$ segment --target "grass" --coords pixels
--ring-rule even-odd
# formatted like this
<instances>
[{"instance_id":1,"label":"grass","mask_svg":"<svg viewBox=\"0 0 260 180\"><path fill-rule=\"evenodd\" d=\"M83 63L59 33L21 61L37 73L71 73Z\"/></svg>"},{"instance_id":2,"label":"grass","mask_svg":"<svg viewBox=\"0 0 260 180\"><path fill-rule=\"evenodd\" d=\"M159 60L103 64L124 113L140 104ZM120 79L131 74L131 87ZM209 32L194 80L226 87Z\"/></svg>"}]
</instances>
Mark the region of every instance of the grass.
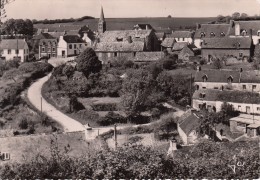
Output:
<instances>
[{"instance_id":1,"label":"grass","mask_svg":"<svg viewBox=\"0 0 260 180\"><path fill-rule=\"evenodd\" d=\"M37 154L45 155L45 156L49 157L50 155L51 139L58 145L61 152L64 152L64 148L67 147L69 150L68 155L75 157L79 157L88 153L91 153L101 148L101 144L98 140L92 141L85 141L85 132L75 132L73 133L60 134L46 135L41 135L21 136L6 138L0 138L1 152L9 152L11 157L11 161L6 161L6 163L15 162L23 162L28 161L29 163L31 158L35 158ZM0 165L5 162L0 161Z\"/></svg>"}]
</instances>

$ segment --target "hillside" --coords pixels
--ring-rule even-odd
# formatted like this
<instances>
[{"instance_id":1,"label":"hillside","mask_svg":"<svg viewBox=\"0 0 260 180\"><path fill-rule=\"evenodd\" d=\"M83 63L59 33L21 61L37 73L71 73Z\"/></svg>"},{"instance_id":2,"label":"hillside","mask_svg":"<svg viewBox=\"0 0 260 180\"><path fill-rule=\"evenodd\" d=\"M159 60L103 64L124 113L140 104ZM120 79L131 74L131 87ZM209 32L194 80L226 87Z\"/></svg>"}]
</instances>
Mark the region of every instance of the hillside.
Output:
<instances>
[{"instance_id":1,"label":"hillside","mask_svg":"<svg viewBox=\"0 0 260 180\"><path fill-rule=\"evenodd\" d=\"M163 30L164 28L179 29L181 25L182 28L188 27L192 27L194 28L196 27L196 23L206 23L217 19L212 17L213 18L106 18L107 28L107 30L121 30L132 29L134 25L138 24L139 23L146 23L151 24L154 28L158 29L160 26ZM54 26L57 26L61 24L72 25L87 25L94 31L97 29L98 19L87 19L80 22L68 23L47 24L35 24L34 27L37 28L46 28Z\"/></svg>"}]
</instances>

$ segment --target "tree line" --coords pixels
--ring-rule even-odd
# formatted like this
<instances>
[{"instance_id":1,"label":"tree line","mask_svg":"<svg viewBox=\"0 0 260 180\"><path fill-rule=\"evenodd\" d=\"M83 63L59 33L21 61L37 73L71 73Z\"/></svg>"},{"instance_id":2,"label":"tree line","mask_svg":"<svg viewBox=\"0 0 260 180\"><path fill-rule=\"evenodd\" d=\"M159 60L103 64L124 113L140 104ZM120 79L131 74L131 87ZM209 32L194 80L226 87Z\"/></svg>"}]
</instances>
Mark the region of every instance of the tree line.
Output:
<instances>
[{"instance_id":1,"label":"tree line","mask_svg":"<svg viewBox=\"0 0 260 180\"><path fill-rule=\"evenodd\" d=\"M77 18L61 19L56 19L50 20L46 19L42 20L38 20L34 19L32 20L33 24L48 24L63 23L78 22L80 22L87 19L95 19L94 17L90 16L82 16L84 17Z\"/></svg>"}]
</instances>

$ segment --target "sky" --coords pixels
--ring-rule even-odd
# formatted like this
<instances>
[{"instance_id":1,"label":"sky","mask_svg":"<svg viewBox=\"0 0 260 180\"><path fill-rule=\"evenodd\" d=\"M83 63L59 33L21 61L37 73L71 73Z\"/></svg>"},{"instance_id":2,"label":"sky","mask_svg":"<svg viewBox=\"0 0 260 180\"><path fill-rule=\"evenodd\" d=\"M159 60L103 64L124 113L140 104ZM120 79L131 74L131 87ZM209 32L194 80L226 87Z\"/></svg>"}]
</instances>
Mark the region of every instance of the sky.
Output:
<instances>
[{"instance_id":1,"label":"sky","mask_svg":"<svg viewBox=\"0 0 260 180\"><path fill-rule=\"evenodd\" d=\"M103 6L104 12L106 18L135 17L167 17L169 14L173 17L214 17L218 15L230 15L235 12L246 13L250 15L260 15L260 0L15 0L15 1L5 6L7 15L7 19L11 18L34 19L46 19L69 18L78 18L84 16L91 16L99 18L101 5Z\"/></svg>"}]
</instances>

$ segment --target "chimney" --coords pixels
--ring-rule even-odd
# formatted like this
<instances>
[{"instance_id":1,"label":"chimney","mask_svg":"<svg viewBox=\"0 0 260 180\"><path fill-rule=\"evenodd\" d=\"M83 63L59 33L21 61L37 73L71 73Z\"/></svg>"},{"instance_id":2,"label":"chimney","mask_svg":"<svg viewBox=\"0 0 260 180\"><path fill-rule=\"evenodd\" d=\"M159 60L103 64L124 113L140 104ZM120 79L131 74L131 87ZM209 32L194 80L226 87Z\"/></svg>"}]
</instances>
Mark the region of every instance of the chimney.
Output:
<instances>
[{"instance_id":1,"label":"chimney","mask_svg":"<svg viewBox=\"0 0 260 180\"><path fill-rule=\"evenodd\" d=\"M239 22L236 22L235 25L235 34L236 36L240 36L240 26Z\"/></svg>"},{"instance_id":2,"label":"chimney","mask_svg":"<svg viewBox=\"0 0 260 180\"><path fill-rule=\"evenodd\" d=\"M230 20L230 27L233 27L234 25L234 20Z\"/></svg>"},{"instance_id":3,"label":"chimney","mask_svg":"<svg viewBox=\"0 0 260 180\"><path fill-rule=\"evenodd\" d=\"M200 29L201 27L202 26L198 23L196 23L196 30Z\"/></svg>"},{"instance_id":4,"label":"chimney","mask_svg":"<svg viewBox=\"0 0 260 180\"><path fill-rule=\"evenodd\" d=\"M146 25L146 30L150 30L148 28L148 25Z\"/></svg>"},{"instance_id":5,"label":"chimney","mask_svg":"<svg viewBox=\"0 0 260 180\"><path fill-rule=\"evenodd\" d=\"M133 41L132 42L132 38L133 37L129 36L127 38L128 43L132 43Z\"/></svg>"}]
</instances>

